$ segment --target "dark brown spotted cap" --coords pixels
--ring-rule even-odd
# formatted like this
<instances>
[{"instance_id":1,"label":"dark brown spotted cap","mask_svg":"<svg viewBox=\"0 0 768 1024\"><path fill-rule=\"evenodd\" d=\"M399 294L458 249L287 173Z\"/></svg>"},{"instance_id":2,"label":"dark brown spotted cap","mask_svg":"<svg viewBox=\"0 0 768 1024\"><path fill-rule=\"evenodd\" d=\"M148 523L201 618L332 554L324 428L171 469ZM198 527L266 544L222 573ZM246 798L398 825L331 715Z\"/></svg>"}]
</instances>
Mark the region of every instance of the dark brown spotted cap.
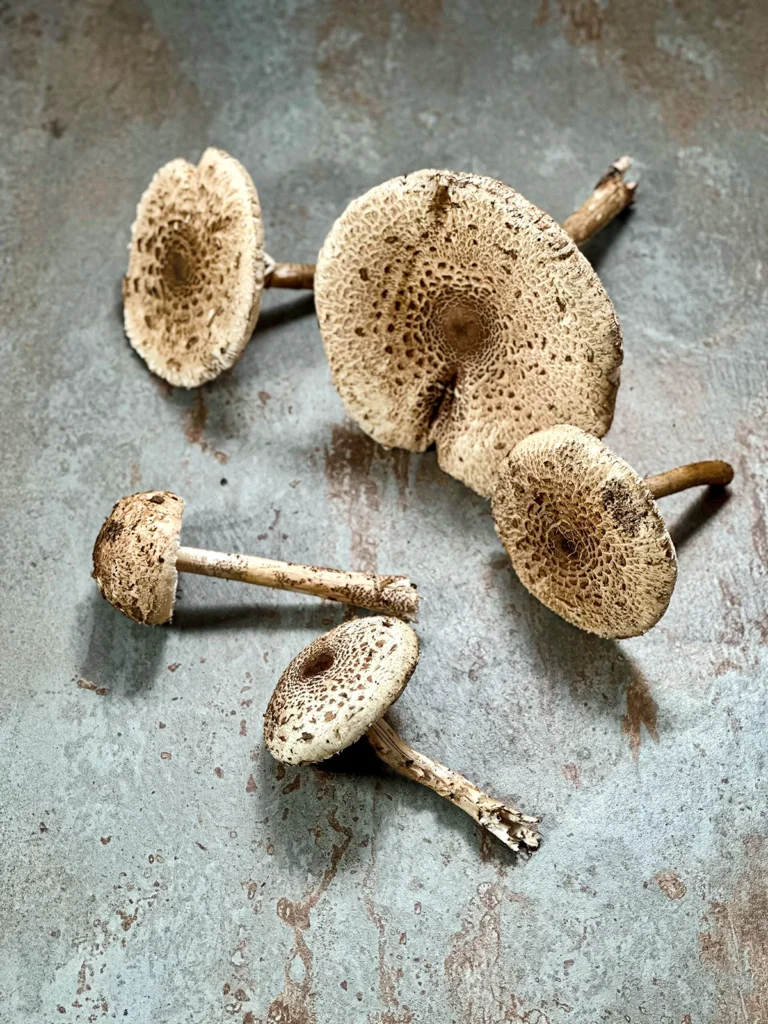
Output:
<instances>
[{"instance_id":1,"label":"dark brown spotted cap","mask_svg":"<svg viewBox=\"0 0 768 1024\"><path fill-rule=\"evenodd\" d=\"M621 334L615 311L594 270L562 228L513 189L488 177L425 169L381 184L351 203L332 228L317 259L315 297L321 331L334 381L347 410L365 432L382 444L422 452L435 443L440 467L481 494L491 495L501 461L515 443L533 431L567 421L600 436L607 431L612 419L622 357Z\"/></svg>"},{"instance_id":2,"label":"dark brown spotted cap","mask_svg":"<svg viewBox=\"0 0 768 1024\"><path fill-rule=\"evenodd\" d=\"M152 625L164 623L172 617L177 583L176 556L179 544L184 502L180 496L168 491L152 491L139 493L123 498L116 504L100 530L93 549L93 575L103 596L126 616L140 623Z\"/></svg>"},{"instance_id":3,"label":"dark brown spotted cap","mask_svg":"<svg viewBox=\"0 0 768 1024\"><path fill-rule=\"evenodd\" d=\"M197 165L180 158L165 165L155 175L139 202L129 247L129 263L123 286L125 331L133 347L146 362L150 370L175 386L195 387L209 381L234 364L250 340L260 308L265 269L263 226L258 196L250 175L238 161L220 149L208 148Z\"/></svg>"},{"instance_id":4,"label":"dark brown spotted cap","mask_svg":"<svg viewBox=\"0 0 768 1024\"><path fill-rule=\"evenodd\" d=\"M571 425L561 425L536 433L520 442L504 462L491 504L496 528L521 581L543 604L574 625L603 637L624 638L640 635L656 624L666 610L676 582L677 568L674 546L647 483L623 460L614 454L602 441Z\"/></svg>"},{"instance_id":5,"label":"dark brown spotted cap","mask_svg":"<svg viewBox=\"0 0 768 1024\"><path fill-rule=\"evenodd\" d=\"M293 660L280 678L265 713L264 728L266 746L276 760L290 764L314 763L330 757L360 739L400 696L415 669L419 655L418 638L413 629L397 618L368 617L344 623L314 641Z\"/></svg>"}]
</instances>

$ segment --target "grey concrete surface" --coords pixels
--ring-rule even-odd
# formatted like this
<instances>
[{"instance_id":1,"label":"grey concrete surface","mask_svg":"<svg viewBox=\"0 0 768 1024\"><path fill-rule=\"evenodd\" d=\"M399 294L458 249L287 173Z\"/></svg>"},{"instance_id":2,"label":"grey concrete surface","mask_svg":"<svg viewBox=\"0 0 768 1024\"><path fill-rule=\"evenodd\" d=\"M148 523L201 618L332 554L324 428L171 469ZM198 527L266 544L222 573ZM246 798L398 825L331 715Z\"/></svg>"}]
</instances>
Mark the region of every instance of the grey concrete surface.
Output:
<instances>
[{"instance_id":1,"label":"grey concrete surface","mask_svg":"<svg viewBox=\"0 0 768 1024\"><path fill-rule=\"evenodd\" d=\"M528 3L422 0L183 3L179 0L0 1L0 146L2 553L0 732L0 1019L5 1024L108 1021L196 1024L277 1022L751 1024L768 1020L768 846L766 842L766 462L766 208L768 12L762 0L544 0ZM575 631L538 605L515 580L495 536L486 503L437 470L434 457L383 452L346 421L325 363L310 298L270 294L254 339L236 369L196 394L164 389L132 352L122 334L119 286L135 202L156 168L175 155L196 158L207 143L225 146L252 170L265 211L268 248L276 258L311 260L346 201L389 176L430 165L499 176L562 220L613 158L630 151L641 183L636 210L587 249L622 317L627 355L610 444L644 473L705 456L731 459L738 475L726 503L692 493L664 500L680 559L680 579L667 616L646 638L612 644ZM305 643L343 617L335 606L215 580L186 579L173 627L136 627L101 601L89 576L91 546L101 521L119 495L153 487L174 488L188 500L184 542L318 562L411 573L424 593L421 664L393 717L407 739L497 793L543 815L544 846L532 860L517 862L454 808L356 754L323 770L279 770L262 748L261 715L280 670Z\"/></svg>"}]
</instances>

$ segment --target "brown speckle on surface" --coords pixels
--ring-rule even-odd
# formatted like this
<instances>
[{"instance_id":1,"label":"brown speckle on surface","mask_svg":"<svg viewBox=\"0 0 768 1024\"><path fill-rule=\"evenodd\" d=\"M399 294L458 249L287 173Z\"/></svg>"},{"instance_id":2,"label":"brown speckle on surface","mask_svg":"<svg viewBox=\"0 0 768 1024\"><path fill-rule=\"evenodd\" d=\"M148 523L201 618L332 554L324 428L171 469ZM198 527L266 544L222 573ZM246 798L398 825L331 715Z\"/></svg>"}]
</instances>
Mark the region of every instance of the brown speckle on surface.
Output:
<instances>
[{"instance_id":1,"label":"brown speckle on surface","mask_svg":"<svg viewBox=\"0 0 768 1024\"><path fill-rule=\"evenodd\" d=\"M161 759L168 761L171 760L172 754L171 756L171 752L166 751L162 751L160 755Z\"/></svg>"},{"instance_id":2,"label":"brown speckle on surface","mask_svg":"<svg viewBox=\"0 0 768 1024\"><path fill-rule=\"evenodd\" d=\"M245 789L247 793L251 793L256 791L257 787L256 783L252 774L249 774L246 785Z\"/></svg>"},{"instance_id":3,"label":"brown speckle on surface","mask_svg":"<svg viewBox=\"0 0 768 1024\"><path fill-rule=\"evenodd\" d=\"M181 668L181 663L172 663L167 666L169 672L174 673L180 666Z\"/></svg>"},{"instance_id":4,"label":"brown speckle on surface","mask_svg":"<svg viewBox=\"0 0 768 1024\"><path fill-rule=\"evenodd\" d=\"M186 440L191 444L203 446L205 430L208 416L208 412L203 390L199 389L194 392L192 403L185 413L186 426L184 432Z\"/></svg>"},{"instance_id":5,"label":"brown speckle on surface","mask_svg":"<svg viewBox=\"0 0 768 1024\"><path fill-rule=\"evenodd\" d=\"M563 765L562 770L564 776L569 783L575 788L580 788L581 782L579 770L577 765L573 763Z\"/></svg>"},{"instance_id":6,"label":"brown speckle on surface","mask_svg":"<svg viewBox=\"0 0 768 1024\"><path fill-rule=\"evenodd\" d=\"M90 680L81 677L77 679L76 684L79 688L91 691L101 696L106 695L109 690L105 687L101 687Z\"/></svg>"},{"instance_id":7,"label":"brown speckle on surface","mask_svg":"<svg viewBox=\"0 0 768 1024\"><path fill-rule=\"evenodd\" d=\"M621 721L621 732L628 737L630 747L634 759L638 760L640 751L643 725L654 741L658 743L657 721L658 707L645 680L636 673L630 682L627 692L627 710Z\"/></svg>"},{"instance_id":8,"label":"brown speckle on surface","mask_svg":"<svg viewBox=\"0 0 768 1024\"><path fill-rule=\"evenodd\" d=\"M103 836L99 838L102 845L108 845L111 841L112 836L107 836L105 837Z\"/></svg>"},{"instance_id":9,"label":"brown speckle on surface","mask_svg":"<svg viewBox=\"0 0 768 1024\"><path fill-rule=\"evenodd\" d=\"M217 766L213 769L213 773L217 778L222 779L224 776L224 772L222 768Z\"/></svg>"},{"instance_id":10,"label":"brown speckle on surface","mask_svg":"<svg viewBox=\"0 0 768 1024\"><path fill-rule=\"evenodd\" d=\"M685 884L677 873L673 871L665 871L657 873L654 877L654 880L659 888L668 899L673 900L681 900L686 895L687 889Z\"/></svg>"}]
</instances>

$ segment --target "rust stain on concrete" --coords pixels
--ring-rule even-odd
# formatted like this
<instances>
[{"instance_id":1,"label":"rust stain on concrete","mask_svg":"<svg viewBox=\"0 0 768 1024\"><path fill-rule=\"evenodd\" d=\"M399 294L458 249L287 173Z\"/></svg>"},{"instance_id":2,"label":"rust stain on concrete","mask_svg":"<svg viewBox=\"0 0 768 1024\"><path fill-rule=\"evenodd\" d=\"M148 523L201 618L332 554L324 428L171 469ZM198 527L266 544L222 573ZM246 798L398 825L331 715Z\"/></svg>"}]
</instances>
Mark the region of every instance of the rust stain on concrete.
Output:
<instances>
[{"instance_id":1,"label":"rust stain on concrete","mask_svg":"<svg viewBox=\"0 0 768 1024\"><path fill-rule=\"evenodd\" d=\"M294 901L284 897L277 901L277 914L281 921L294 930L294 946L284 966L284 987L282 993L274 999L270 1005L267 1016L268 1020L288 1024L316 1024L315 995L313 988L313 956L304 936L310 925L310 914L331 884L337 873L339 865L351 842L353 833L351 828L342 825L332 810L328 819L331 827L337 834L344 837L341 842L332 846L329 865L323 874L317 886L300 901ZM297 981L292 976L292 967L298 958L303 968L303 977Z\"/></svg>"},{"instance_id":2,"label":"rust stain on concrete","mask_svg":"<svg viewBox=\"0 0 768 1024\"><path fill-rule=\"evenodd\" d=\"M376 450L375 442L356 427L348 424L332 426L331 442L325 453L325 473L329 498L334 502L351 531L350 552L352 563L351 568L376 572L377 560L375 518L380 506L377 486L370 474Z\"/></svg>"},{"instance_id":3,"label":"rust stain on concrete","mask_svg":"<svg viewBox=\"0 0 768 1024\"><path fill-rule=\"evenodd\" d=\"M563 765L562 772L567 781L575 788L580 788L581 782L578 766L573 763Z\"/></svg>"},{"instance_id":4,"label":"rust stain on concrete","mask_svg":"<svg viewBox=\"0 0 768 1024\"><path fill-rule=\"evenodd\" d=\"M199 389L195 392L191 407L184 412L185 428L184 432L186 440L191 444L204 446L204 437L208 414L203 391Z\"/></svg>"},{"instance_id":5,"label":"rust stain on concrete","mask_svg":"<svg viewBox=\"0 0 768 1024\"><path fill-rule=\"evenodd\" d=\"M686 895L687 887L676 871L663 871L658 873L654 876L653 880L664 895L671 900L680 900Z\"/></svg>"},{"instance_id":6,"label":"rust stain on concrete","mask_svg":"<svg viewBox=\"0 0 768 1024\"><path fill-rule=\"evenodd\" d=\"M192 404L184 413L185 428L184 433L186 440L191 444L198 445L203 452L210 453L221 464L226 464L229 459L228 455L224 452L216 449L215 445L205 440L205 430L208 419L208 411L202 388L195 391Z\"/></svg>"},{"instance_id":7,"label":"rust stain on concrete","mask_svg":"<svg viewBox=\"0 0 768 1024\"><path fill-rule=\"evenodd\" d=\"M700 957L714 973L717 987L719 1014L714 1024L749 1024L768 1020L768 838L754 835L744 839L745 869L735 882L728 900L710 902L703 922L707 927L699 933Z\"/></svg>"},{"instance_id":8,"label":"rust stain on concrete","mask_svg":"<svg viewBox=\"0 0 768 1024\"><path fill-rule=\"evenodd\" d=\"M521 903L520 896L499 883L483 883L478 887L476 895L470 900L460 930L450 938L451 952L443 959L450 1000L461 1024L486 1024L491 1021L519 1018L507 1016L506 1011L518 1003L510 989L511 973L509 963L502 962L502 937L501 908L505 902Z\"/></svg>"},{"instance_id":9,"label":"rust stain on concrete","mask_svg":"<svg viewBox=\"0 0 768 1024\"><path fill-rule=\"evenodd\" d=\"M768 126L768 110L755 83L764 80L768 69L768 31L759 5L730 4L725 0L716 0L710 5L687 0L678 0L671 6L664 0L651 0L641 5L630 0L559 0L563 34L574 47L592 47L605 68L618 67L629 84L658 104L663 122L672 136L685 143L699 124L725 121L732 127L763 130ZM544 24L550 11L545 2L539 9L534 24Z\"/></svg>"},{"instance_id":10,"label":"rust stain on concrete","mask_svg":"<svg viewBox=\"0 0 768 1024\"><path fill-rule=\"evenodd\" d=\"M658 743L657 721L658 707L646 682L639 674L634 674L627 691L627 713L622 717L621 728L622 734L627 736L632 754L636 761L639 757L643 725L654 741Z\"/></svg>"}]
</instances>

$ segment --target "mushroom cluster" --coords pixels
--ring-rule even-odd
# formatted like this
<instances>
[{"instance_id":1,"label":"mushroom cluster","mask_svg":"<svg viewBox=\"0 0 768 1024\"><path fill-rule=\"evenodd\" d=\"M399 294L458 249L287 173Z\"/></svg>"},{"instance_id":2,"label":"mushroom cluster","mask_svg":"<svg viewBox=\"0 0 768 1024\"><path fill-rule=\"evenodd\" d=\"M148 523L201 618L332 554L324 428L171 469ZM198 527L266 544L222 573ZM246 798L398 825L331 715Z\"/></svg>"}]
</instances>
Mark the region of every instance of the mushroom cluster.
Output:
<instances>
[{"instance_id":1,"label":"mushroom cluster","mask_svg":"<svg viewBox=\"0 0 768 1024\"><path fill-rule=\"evenodd\" d=\"M319 254L315 278L315 298L322 337L336 387L350 416L380 444L421 452L435 444L440 467L484 496L492 492L501 460L516 442L536 429L569 421L601 436L611 424L622 356L621 333L616 313L595 272L565 230L511 187L484 176L425 170L381 184L351 203L333 226Z\"/></svg>"},{"instance_id":2,"label":"mushroom cluster","mask_svg":"<svg viewBox=\"0 0 768 1024\"><path fill-rule=\"evenodd\" d=\"M614 162L585 202L561 225L510 187L487 176L425 169L382 183L351 202L330 229L315 264L277 263L265 253L260 203L252 178L239 162L219 149L206 149L197 165L176 159L157 172L138 205L124 287L125 334L152 371L174 385L196 388L235 364L253 333L264 287L314 289L320 332L335 386L349 415L379 444L421 452L434 445L441 468L490 501L495 527L522 584L551 610L580 628L610 639L638 636L656 624L668 606L678 573L674 547L655 500L693 485L729 485L734 470L722 461L695 463L644 479L600 440L612 424L622 361L622 334L614 306L580 247L634 201L636 184L625 180L629 157ZM166 624L173 615L179 571L312 594L380 613L340 625L302 650L283 673L265 710L265 745L279 762L296 765L320 763L364 738L387 766L449 799L515 852L539 847L538 819L486 794L460 774L415 751L383 717L408 684L419 658L419 638L403 620L415 618L420 597L408 577L339 570L179 546L184 499L161 490L131 495L117 502L94 543L93 574L105 599L140 624Z\"/></svg>"}]
</instances>

